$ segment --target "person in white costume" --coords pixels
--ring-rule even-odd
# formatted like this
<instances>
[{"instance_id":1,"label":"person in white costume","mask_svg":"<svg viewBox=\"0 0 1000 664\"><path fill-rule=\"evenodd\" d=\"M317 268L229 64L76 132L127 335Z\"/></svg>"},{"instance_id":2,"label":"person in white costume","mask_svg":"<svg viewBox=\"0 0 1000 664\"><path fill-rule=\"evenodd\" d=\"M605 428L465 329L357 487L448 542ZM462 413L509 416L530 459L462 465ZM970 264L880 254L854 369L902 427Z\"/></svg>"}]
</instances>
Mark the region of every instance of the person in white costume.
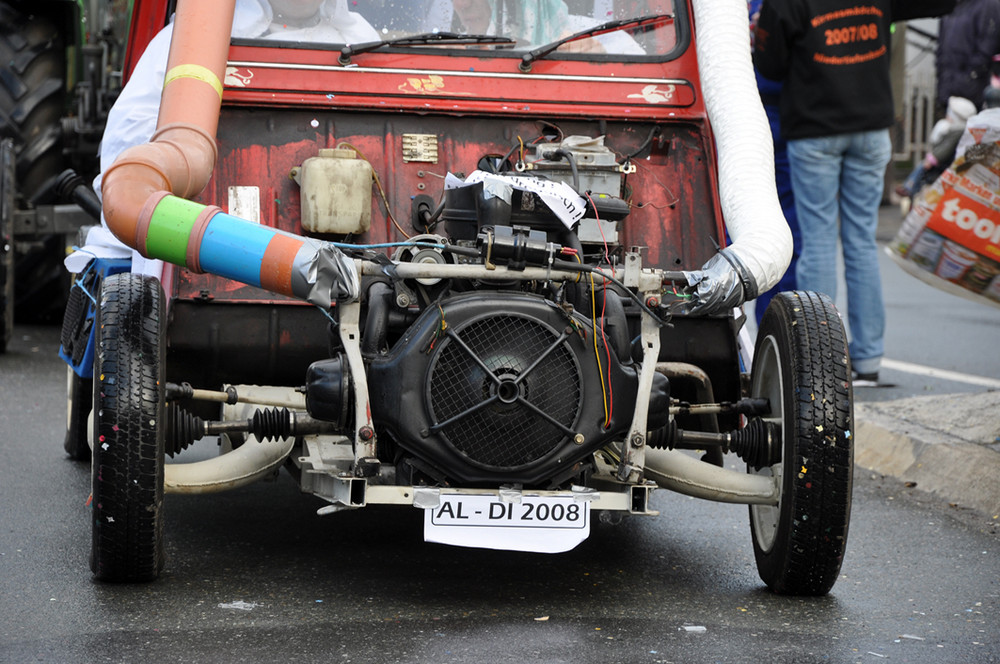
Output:
<instances>
[{"instance_id":1,"label":"person in white costume","mask_svg":"<svg viewBox=\"0 0 1000 664\"><path fill-rule=\"evenodd\" d=\"M430 28L443 29L452 24L453 16L457 17L464 31L473 34L497 34L516 37L524 47L536 47L614 19L613 5L601 0L595 3L593 16L571 15L564 0L521 0L500 6L497 0L436 0L428 15L429 20L434 20ZM560 52L593 53L610 53L634 55L642 55L646 52L630 35L619 31L569 43L560 48ZM498 28L498 17L504 25Z\"/></svg>"},{"instance_id":2,"label":"person in white costume","mask_svg":"<svg viewBox=\"0 0 1000 664\"><path fill-rule=\"evenodd\" d=\"M378 33L361 15L348 10L348 0L237 0L232 32L234 38L255 38L290 41L341 43L361 43L381 40ZM129 80L110 111L100 147L100 166L102 175L127 148L148 142L155 131L173 27L172 21L152 39L137 64ZM65 264L69 272L80 273L92 257L121 258L132 256L132 271L160 278L162 271L162 262L145 258L119 241L107 228L102 219L102 226L91 229L85 246L67 257ZM94 188L100 196L102 177L101 173L94 179Z\"/></svg>"}]
</instances>

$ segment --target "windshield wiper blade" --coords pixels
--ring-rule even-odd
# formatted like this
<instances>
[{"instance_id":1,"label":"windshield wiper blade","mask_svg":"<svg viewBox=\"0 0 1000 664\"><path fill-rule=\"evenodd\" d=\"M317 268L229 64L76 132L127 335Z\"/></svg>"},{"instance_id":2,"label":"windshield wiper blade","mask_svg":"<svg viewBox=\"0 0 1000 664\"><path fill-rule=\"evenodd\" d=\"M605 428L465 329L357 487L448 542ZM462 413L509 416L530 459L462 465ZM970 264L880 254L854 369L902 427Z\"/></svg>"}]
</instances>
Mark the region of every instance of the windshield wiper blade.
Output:
<instances>
[{"instance_id":1,"label":"windshield wiper blade","mask_svg":"<svg viewBox=\"0 0 1000 664\"><path fill-rule=\"evenodd\" d=\"M555 41L527 52L522 57L518 68L523 72L529 72L533 62L543 58L564 44L581 39L629 28L656 24L674 19L676 15L664 13L606 22L567 36Z\"/></svg>"},{"instance_id":2,"label":"windshield wiper blade","mask_svg":"<svg viewBox=\"0 0 1000 664\"><path fill-rule=\"evenodd\" d=\"M405 36L383 41L368 42L354 45L348 44L341 49L338 61L342 66L350 64L352 56L373 51L388 46L403 46L432 45L445 42L455 45L496 45L506 48L514 47L515 39L495 35L475 34L465 34L450 32L432 32L422 34Z\"/></svg>"}]
</instances>

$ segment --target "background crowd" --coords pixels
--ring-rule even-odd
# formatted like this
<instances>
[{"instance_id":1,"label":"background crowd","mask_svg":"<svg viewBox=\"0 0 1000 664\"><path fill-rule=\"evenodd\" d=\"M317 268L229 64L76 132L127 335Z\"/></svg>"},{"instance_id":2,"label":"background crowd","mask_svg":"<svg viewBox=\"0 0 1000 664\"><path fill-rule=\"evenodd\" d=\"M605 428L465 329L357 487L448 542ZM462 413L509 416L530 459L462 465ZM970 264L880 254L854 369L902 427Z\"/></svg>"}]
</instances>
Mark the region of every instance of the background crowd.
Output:
<instances>
[{"instance_id":1,"label":"background crowd","mask_svg":"<svg viewBox=\"0 0 1000 664\"><path fill-rule=\"evenodd\" d=\"M847 318L851 335L850 352L856 386L876 386L884 348L885 314L876 241L878 210L883 201L887 170L893 151L892 131L899 118L890 73L894 24L924 17L940 17L936 54L937 86L935 109L938 120L930 138L930 149L896 193L908 197L950 165L967 119L1000 97L1000 0L874 0L863 4L845 0L749 0L753 53L760 93L774 136L776 181L786 218L796 237L796 253L778 290L793 288L818 291L837 299L837 248L841 246L847 295ZM769 297L769 293L758 299L758 321Z\"/></svg>"}]
</instances>

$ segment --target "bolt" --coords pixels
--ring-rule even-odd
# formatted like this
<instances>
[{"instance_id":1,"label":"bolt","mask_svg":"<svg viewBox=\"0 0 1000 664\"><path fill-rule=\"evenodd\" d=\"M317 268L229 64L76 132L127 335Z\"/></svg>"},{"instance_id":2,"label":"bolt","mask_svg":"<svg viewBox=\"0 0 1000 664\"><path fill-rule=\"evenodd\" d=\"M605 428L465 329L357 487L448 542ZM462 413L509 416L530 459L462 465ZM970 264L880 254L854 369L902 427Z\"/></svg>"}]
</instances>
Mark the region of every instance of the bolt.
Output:
<instances>
[{"instance_id":1,"label":"bolt","mask_svg":"<svg viewBox=\"0 0 1000 664\"><path fill-rule=\"evenodd\" d=\"M647 307L652 308L658 307L660 303L659 297L651 296L647 298L646 303Z\"/></svg>"},{"instance_id":2,"label":"bolt","mask_svg":"<svg viewBox=\"0 0 1000 664\"><path fill-rule=\"evenodd\" d=\"M638 448L642 447L644 444L644 438L642 435L637 433L638 434L633 435L630 441L630 443L633 447Z\"/></svg>"},{"instance_id":3,"label":"bolt","mask_svg":"<svg viewBox=\"0 0 1000 664\"><path fill-rule=\"evenodd\" d=\"M370 441L374 436L374 432L372 428L368 426L363 426L358 430L358 434L359 438L363 441Z\"/></svg>"},{"instance_id":4,"label":"bolt","mask_svg":"<svg viewBox=\"0 0 1000 664\"><path fill-rule=\"evenodd\" d=\"M579 433L577 433L574 437L574 441L577 445L581 445L585 442L585 438L583 434Z\"/></svg>"}]
</instances>

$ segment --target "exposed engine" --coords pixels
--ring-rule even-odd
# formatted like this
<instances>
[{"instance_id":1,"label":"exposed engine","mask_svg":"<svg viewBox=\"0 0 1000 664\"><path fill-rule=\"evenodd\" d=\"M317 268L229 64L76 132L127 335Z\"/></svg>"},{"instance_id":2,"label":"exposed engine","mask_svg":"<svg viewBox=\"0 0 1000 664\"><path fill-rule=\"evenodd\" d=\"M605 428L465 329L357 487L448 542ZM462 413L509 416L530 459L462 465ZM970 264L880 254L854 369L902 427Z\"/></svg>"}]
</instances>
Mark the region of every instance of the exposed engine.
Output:
<instances>
[{"instance_id":1,"label":"exposed engine","mask_svg":"<svg viewBox=\"0 0 1000 664\"><path fill-rule=\"evenodd\" d=\"M637 400L638 372L631 345L638 334L641 303L626 289L587 271L618 262L617 225L629 212L621 193L630 164L619 164L601 139L569 137L561 143L537 145L534 155L494 161L492 172L478 171L463 180L451 177L436 211L424 200L413 219L425 232L397 249L381 275L364 277L360 348L366 366L368 395L381 464L394 463L398 477L407 483L516 484L549 487L567 486L588 474L592 452L626 434ZM313 363L307 377L306 402L311 416L353 429L349 362L341 345L330 359ZM398 275L396 264L465 266L490 269L502 264L510 270L575 266L581 275L575 282L540 279L501 281L474 276L409 278ZM668 424L669 384L657 373L649 400L650 431Z\"/></svg>"}]
</instances>

